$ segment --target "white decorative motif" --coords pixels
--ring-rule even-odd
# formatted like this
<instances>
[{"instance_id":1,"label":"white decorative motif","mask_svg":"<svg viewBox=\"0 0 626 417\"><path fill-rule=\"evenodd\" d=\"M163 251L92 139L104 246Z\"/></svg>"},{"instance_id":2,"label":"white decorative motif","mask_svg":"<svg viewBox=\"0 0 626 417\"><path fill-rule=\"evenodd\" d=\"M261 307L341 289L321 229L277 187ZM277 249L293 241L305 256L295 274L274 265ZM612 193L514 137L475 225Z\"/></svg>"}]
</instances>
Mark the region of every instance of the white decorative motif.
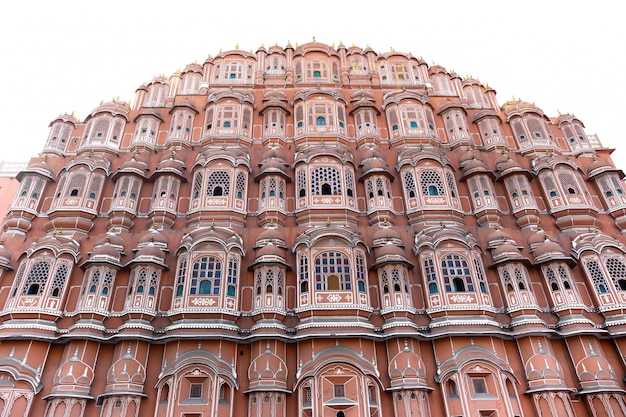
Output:
<instances>
[{"instance_id":1,"label":"white decorative motif","mask_svg":"<svg viewBox=\"0 0 626 417\"><path fill-rule=\"evenodd\" d=\"M473 303L475 298L470 295L465 294L463 295L454 295L450 297L451 300L455 302L464 303Z\"/></svg>"},{"instance_id":2,"label":"white decorative motif","mask_svg":"<svg viewBox=\"0 0 626 417\"><path fill-rule=\"evenodd\" d=\"M196 306L212 306L217 303L216 302L213 298L193 298L190 303Z\"/></svg>"},{"instance_id":3,"label":"white decorative motif","mask_svg":"<svg viewBox=\"0 0 626 417\"><path fill-rule=\"evenodd\" d=\"M342 298L339 294L333 293L334 294L330 294L327 296L327 300L332 303L340 302Z\"/></svg>"},{"instance_id":4,"label":"white decorative motif","mask_svg":"<svg viewBox=\"0 0 626 417\"><path fill-rule=\"evenodd\" d=\"M226 199L211 198L207 198L206 201L206 205L220 206L224 206L228 204L227 203Z\"/></svg>"},{"instance_id":5,"label":"white decorative motif","mask_svg":"<svg viewBox=\"0 0 626 417\"><path fill-rule=\"evenodd\" d=\"M426 202L430 204L444 204L446 203L446 199L442 197L437 197L439 198L433 197L429 197L425 199Z\"/></svg>"}]
</instances>

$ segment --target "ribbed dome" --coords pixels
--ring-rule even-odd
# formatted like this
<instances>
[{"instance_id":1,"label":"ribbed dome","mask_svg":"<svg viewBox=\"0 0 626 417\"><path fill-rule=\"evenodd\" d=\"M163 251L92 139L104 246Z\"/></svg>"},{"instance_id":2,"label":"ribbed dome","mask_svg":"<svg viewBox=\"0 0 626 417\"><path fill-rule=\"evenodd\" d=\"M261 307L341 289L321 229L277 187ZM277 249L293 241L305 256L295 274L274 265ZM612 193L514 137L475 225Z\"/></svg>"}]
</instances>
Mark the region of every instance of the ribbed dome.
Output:
<instances>
[{"instance_id":1,"label":"ribbed dome","mask_svg":"<svg viewBox=\"0 0 626 417\"><path fill-rule=\"evenodd\" d=\"M119 262L121 254L120 255L119 249L110 244L106 243L107 244L100 245L94 248L90 256L90 260L95 260L99 258L108 259L113 259Z\"/></svg>"},{"instance_id":2,"label":"ribbed dome","mask_svg":"<svg viewBox=\"0 0 626 417\"><path fill-rule=\"evenodd\" d=\"M120 236L113 233L109 233L102 237L95 243L94 247L106 244L108 244L122 248L126 247L125 246L125 242Z\"/></svg>"},{"instance_id":3,"label":"ribbed dome","mask_svg":"<svg viewBox=\"0 0 626 417\"><path fill-rule=\"evenodd\" d=\"M161 262L163 262L165 258L164 252L160 248L153 244L148 244L137 251L134 259L135 261L144 260L150 260L154 258L158 259Z\"/></svg>"},{"instance_id":4,"label":"ribbed dome","mask_svg":"<svg viewBox=\"0 0 626 417\"><path fill-rule=\"evenodd\" d=\"M608 158L601 156L594 156L591 162L585 166L585 170L589 178L591 178L604 172L619 171L611 162Z\"/></svg>"},{"instance_id":5,"label":"ribbed dome","mask_svg":"<svg viewBox=\"0 0 626 417\"><path fill-rule=\"evenodd\" d=\"M478 172L491 172L486 166L480 159L475 158L468 161L461 167L465 176L466 175Z\"/></svg>"},{"instance_id":6,"label":"ribbed dome","mask_svg":"<svg viewBox=\"0 0 626 417\"><path fill-rule=\"evenodd\" d=\"M277 149L270 149L265 151L261 159L259 166L261 167L260 174L273 173L279 173L287 176L287 164L284 157L284 151Z\"/></svg>"},{"instance_id":7,"label":"ribbed dome","mask_svg":"<svg viewBox=\"0 0 626 417\"><path fill-rule=\"evenodd\" d=\"M509 242L513 243L515 242L512 237L505 232L502 228L498 227L493 232L489 234L488 239L488 247L492 247L497 246L505 242Z\"/></svg>"},{"instance_id":8,"label":"ribbed dome","mask_svg":"<svg viewBox=\"0 0 626 417\"><path fill-rule=\"evenodd\" d=\"M251 387L254 388L261 386L266 388L270 387L282 389L286 389L287 385L287 367L283 359L268 349L252 361L248 371L248 375Z\"/></svg>"},{"instance_id":9,"label":"ribbed dome","mask_svg":"<svg viewBox=\"0 0 626 417\"><path fill-rule=\"evenodd\" d=\"M535 263L541 263L550 261L555 260L559 260L569 259L565 251L561 245L546 238L542 243L539 243L534 251Z\"/></svg>"},{"instance_id":10,"label":"ribbed dome","mask_svg":"<svg viewBox=\"0 0 626 417\"><path fill-rule=\"evenodd\" d=\"M522 258L522 254L520 252L518 248L511 243L502 243L492 250L492 256L495 260L499 260L505 258L509 259L514 258Z\"/></svg>"},{"instance_id":11,"label":"ribbed dome","mask_svg":"<svg viewBox=\"0 0 626 417\"><path fill-rule=\"evenodd\" d=\"M556 383L563 384L564 377L560 366L557 359L549 353L541 350L539 352L532 356L525 366L525 372L529 381L542 380L549 380L552 384Z\"/></svg>"},{"instance_id":12,"label":"ribbed dome","mask_svg":"<svg viewBox=\"0 0 626 417\"><path fill-rule=\"evenodd\" d=\"M99 113L105 112L110 113L113 115L121 114L127 116L130 111L130 107L128 103L121 101L112 100L114 101L103 103L94 109L91 113L92 116Z\"/></svg>"},{"instance_id":13,"label":"ribbed dome","mask_svg":"<svg viewBox=\"0 0 626 417\"><path fill-rule=\"evenodd\" d=\"M526 102L518 100L519 101L509 101L503 104L502 107L503 112L508 115L511 113L521 113L527 111L533 111L543 115L543 111L533 104Z\"/></svg>"},{"instance_id":14,"label":"ribbed dome","mask_svg":"<svg viewBox=\"0 0 626 417\"><path fill-rule=\"evenodd\" d=\"M512 158L508 158L508 160L501 165L500 168L501 171L509 171L517 169L524 169L523 167L517 160Z\"/></svg>"},{"instance_id":15,"label":"ribbed dome","mask_svg":"<svg viewBox=\"0 0 626 417\"><path fill-rule=\"evenodd\" d=\"M172 172L178 175L182 175L186 167L183 161L176 159L176 156L173 152L171 156L163 160L159 163L157 167L156 172Z\"/></svg>"},{"instance_id":16,"label":"ribbed dome","mask_svg":"<svg viewBox=\"0 0 626 417\"><path fill-rule=\"evenodd\" d=\"M544 242L548 237L542 230L538 230L537 232L531 235L528 239L528 243L531 250L533 250L540 244Z\"/></svg>"},{"instance_id":17,"label":"ribbed dome","mask_svg":"<svg viewBox=\"0 0 626 417\"><path fill-rule=\"evenodd\" d=\"M471 161L476 159L476 155L470 150L467 151L467 152L462 155L459 159L459 162L461 166L462 166L470 161Z\"/></svg>"},{"instance_id":18,"label":"ribbed dome","mask_svg":"<svg viewBox=\"0 0 626 417\"><path fill-rule=\"evenodd\" d=\"M133 155L133 157L122 164L119 169L117 173L118 175L124 173L133 173L145 177L145 173L147 172L148 168L148 164L144 161L142 159L139 155Z\"/></svg>"},{"instance_id":19,"label":"ribbed dome","mask_svg":"<svg viewBox=\"0 0 626 417\"><path fill-rule=\"evenodd\" d=\"M129 354L126 354L111 366L107 374L107 382L106 393L118 392L142 392L146 374L145 367Z\"/></svg>"},{"instance_id":20,"label":"ribbed dome","mask_svg":"<svg viewBox=\"0 0 626 417\"><path fill-rule=\"evenodd\" d=\"M399 256L404 257L404 251L399 246L392 244L387 244L382 246L374 248L376 258L388 256Z\"/></svg>"},{"instance_id":21,"label":"ribbed dome","mask_svg":"<svg viewBox=\"0 0 626 417\"><path fill-rule=\"evenodd\" d=\"M145 234L141 236L138 243L138 247L142 246L146 244L154 243L157 247L167 248L169 243L168 238L159 231L155 229L151 229Z\"/></svg>"}]
</instances>

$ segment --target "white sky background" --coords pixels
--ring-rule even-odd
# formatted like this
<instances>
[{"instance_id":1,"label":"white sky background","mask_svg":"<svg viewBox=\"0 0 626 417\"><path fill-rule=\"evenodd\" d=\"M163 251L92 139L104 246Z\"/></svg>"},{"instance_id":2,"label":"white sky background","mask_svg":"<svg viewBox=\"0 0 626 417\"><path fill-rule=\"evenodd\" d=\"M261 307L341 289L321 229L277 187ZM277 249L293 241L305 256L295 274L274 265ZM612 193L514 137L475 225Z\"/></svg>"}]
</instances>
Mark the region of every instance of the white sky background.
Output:
<instances>
[{"instance_id":1,"label":"white sky background","mask_svg":"<svg viewBox=\"0 0 626 417\"><path fill-rule=\"evenodd\" d=\"M582 121L588 134L597 133L604 146L620 148L612 155L616 165L626 171L626 143L618 126L626 117L626 33L619 2L542 0L527 0L518 2L481 0L469 1L343 1L339 0L283 1L124 1L115 0L96 2L70 0L63 2L22 0L0 5L0 127L0 161L26 161L40 153L49 133L49 123L59 114L68 112L83 120L101 102L117 98L132 102L137 88L157 75L168 75L192 62L203 63L207 56L238 47L255 52L261 46L308 43L315 36L318 42L372 47L377 53L393 49L421 57L430 65L434 62L464 77L470 75L495 89L501 105L513 97L534 103L552 118L560 112L573 114Z\"/></svg>"}]
</instances>

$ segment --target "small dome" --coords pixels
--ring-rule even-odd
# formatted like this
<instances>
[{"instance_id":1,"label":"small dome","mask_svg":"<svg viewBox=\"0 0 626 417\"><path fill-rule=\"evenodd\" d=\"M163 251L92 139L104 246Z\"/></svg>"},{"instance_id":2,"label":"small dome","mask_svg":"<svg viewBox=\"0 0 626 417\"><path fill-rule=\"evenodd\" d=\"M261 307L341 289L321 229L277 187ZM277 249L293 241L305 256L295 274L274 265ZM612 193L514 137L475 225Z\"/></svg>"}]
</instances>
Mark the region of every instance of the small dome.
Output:
<instances>
[{"instance_id":1,"label":"small dome","mask_svg":"<svg viewBox=\"0 0 626 417\"><path fill-rule=\"evenodd\" d=\"M119 262L121 255L119 249L110 244L107 243L102 245L95 247L91 253L90 260L101 260L99 259L107 260L111 260L117 262Z\"/></svg>"},{"instance_id":2,"label":"small dome","mask_svg":"<svg viewBox=\"0 0 626 417\"><path fill-rule=\"evenodd\" d=\"M488 169L482 160L475 158L468 161L462 166L462 168L464 175L467 175L480 172L485 172L491 174L491 170Z\"/></svg>"},{"instance_id":3,"label":"small dome","mask_svg":"<svg viewBox=\"0 0 626 417\"><path fill-rule=\"evenodd\" d=\"M537 232L531 235L528 239L528 243L531 250L533 250L540 244L544 242L548 237L542 230L538 230Z\"/></svg>"},{"instance_id":4,"label":"small dome","mask_svg":"<svg viewBox=\"0 0 626 417\"><path fill-rule=\"evenodd\" d=\"M593 159L590 163L585 166L585 170L587 175L590 179L602 173L609 172L620 172L611 162L609 159L603 156L596 156L594 155Z\"/></svg>"},{"instance_id":5,"label":"small dome","mask_svg":"<svg viewBox=\"0 0 626 417\"><path fill-rule=\"evenodd\" d=\"M169 239L159 231L155 229L151 229L145 234L140 237L137 247L139 248L145 245L153 244L158 247L162 249L167 250L169 243Z\"/></svg>"},{"instance_id":6,"label":"small dome","mask_svg":"<svg viewBox=\"0 0 626 417\"><path fill-rule=\"evenodd\" d=\"M551 354L542 350L531 357L528 361L525 367L525 372L529 381L541 381L546 380L553 384L564 385L564 377L560 366L557 359Z\"/></svg>"},{"instance_id":7,"label":"small dome","mask_svg":"<svg viewBox=\"0 0 626 417\"><path fill-rule=\"evenodd\" d=\"M377 157L373 157L369 158L363 162L362 170L362 174L365 175L378 172L387 173L390 171L388 165L384 159Z\"/></svg>"},{"instance_id":8,"label":"small dome","mask_svg":"<svg viewBox=\"0 0 626 417\"><path fill-rule=\"evenodd\" d=\"M27 174L37 174L42 176L51 180L55 178L55 174L53 168L46 164L45 157L41 159L42 161L28 165L25 169L21 170L16 176L17 180L20 181Z\"/></svg>"},{"instance_id":9,"label":"small dome","mask_svg":"<svg viewBox=\"0 0 626 417\"><path fill-rule=\"evenodd\" d=\"M107 386L105 390L107 393L118 392L142 392L146 375L146 371L144 367L139 361L134 358L130 352L130 346L129 351L123 356L112 364L107 373Z\"/></svg>"},{"instance_id":10,"label":"small dome","mask_svg":"<svg viewBox=\"0 0 626 417\"><path fill-rule=\"evenodd\" d=\"M391 379L391 386L410 386L415 388L420 387L427 387L426 378L426 368L420 357L411 349L405 348L389 361L388 369L388 373Z\"/></svg>"},{"instance_id":11,"label":"small dome","mask_svg":"<svg viewBox=\"0 0 626 417\"><path fill-rule=\"evenodd\" d=\"M502 228L498 227L488 235L488 248L498 246L503 243L516 243L514 239L509 235L508 235Z\"/></svg>"},{"instance_id":12,"label":"small dome","mask_svg":"<svg viewBox=\"0 0 626 417\"><path fill-rule=\"evenodd\" d=\"M404 257L404 253L403 249L398 246L394 244L386 244L375 248L374 250L376 258L394 256Z\"/></svg>"},{"instance_id":13,"label":"small dome","mask_svg":"<svg viewBox=\"0 0 626 417\"><path fill-rule=\"evenodd\" d=\"M271 243L269 243L257 249L256 254L257 259L261 257L270 256L277 256L284 259L284 253L285 251L279 247Z\"/></svg>"},{"instance_id":14,"label":"small dome","mask_svg":"<svg viewBox=\"0 0 626 417\"><path fill-rule=\"evenodd\" d=\"M152 261L163 265L165 258L165 253L161 249L154 245L150 244L145 246L138 250L133 260L135 262L145 262Z\"/></svg>"},{"instance_id":15,"label":"small dome","mask_svg":"<svg viewBox=\"0 0 626 417\"><path fill-rule=\"evenodd\" d=\"M570 258L560 244L552 241L546 236L544 241L538 244L537 245L533 252L535 257L535 263L541 263L556 260L569 260Z\"/></svg>"},{"instance_id":16,"label":"small dome","mask_svg":"<svg viewBox=\"0 0 626 417\"><path fill-rule=\"evenodd\" d=\"M533 104L519 100L515 101L508 101L502 105L502 111L508 116L514 114L519 114L527 112L534 112L539 114L543 116L544 115L543 111Z\"/></svg>"},{"instance_id":17,"label":"small dome","mask_svg":"<svg viewBox=\"0 0 626 417\"><path fill-rule=\"evenodd\" d=\"M154 173L171 173L184 178L184 172L186 167L183 161L178 159L178 154L177 156L173 151L170 156L159 163Z\"/></svg>"},{"instance_id":18,"label":"small dome","mask_svg":"<svg viewBox=\"0 0 626 417\"><path fill-rule=\"evenodd\" d=\"M91 112L90 117L100 113L109 113L114 116L118 115L122 115L127 117L130 111L130 106L128 103L121 101L114 100L112 101L103 103L97 107Z\"/></svg>"},{"instance_id":19,"label":"small dome","mask_svg":"<svg viewBox=\"0 0 626 417\"><path fill-rule=\"evenodd\" d=\"M471 161L476 159L476 156L472 150L469 149L459 158L459 162L461 166L462 166L470 161Z\"/></svg>"},{"instance_id":20,"label":"small dome","mask_svg":"<svg viewBox=\"0 0 626 417\"><path fill-rule=\"evenodd\" d=\"M88 365L78 357L79 352L77 347L73 356L60 365L53 381L53 386L51 391L53 394L66 393L72 393L75 395L88 395L94 378L94 369Z\"/></svg>"},{"instance_id":21,"label":"small dome","mask_svg":"<svg viewBox=\"0 0 626 417\"><path fill-rule=\"evenodd\" d=\"M287 389L287 366L283 359L273 352L268 349L252 361L248 370L248 380L249 378L251 388L262 387L266 388L270 387L282 389Z\"/></svg>"},{"instance_id":22,"label":"small dome","mask_svg":"<svg viewBox=\"0 0 626 417\"><path fill-rule=\"evenodd\" d=\"M506 259L506 260L523 258L519 248L510 243L503 243L492 250L492 256L495 261L500 261Z\"/></svg>"},{"instance_id":23,"label":"small dome","mask_svg":"<svg viewBox=\"0 0 626 417\"><path fill-rule=\"evenodd\" d=\"M123 249L125 246L125 242L119 235L112 233L107 233L106 235L102 237L95 243L94 247L106 244L108 244L119 247Z\"/></svg>"},{"instance_id":24,"label":"small dome","mask_svg":"<svg viewBox=\"0 0 626 417\"><path fill-rule=\"evenodd\" d=\"M195 73L202 74L202 66L196 63L192 63L187 65L186 66L182 73L184 74L185 73L193 72Z\"/></svg>"}]
</instances>

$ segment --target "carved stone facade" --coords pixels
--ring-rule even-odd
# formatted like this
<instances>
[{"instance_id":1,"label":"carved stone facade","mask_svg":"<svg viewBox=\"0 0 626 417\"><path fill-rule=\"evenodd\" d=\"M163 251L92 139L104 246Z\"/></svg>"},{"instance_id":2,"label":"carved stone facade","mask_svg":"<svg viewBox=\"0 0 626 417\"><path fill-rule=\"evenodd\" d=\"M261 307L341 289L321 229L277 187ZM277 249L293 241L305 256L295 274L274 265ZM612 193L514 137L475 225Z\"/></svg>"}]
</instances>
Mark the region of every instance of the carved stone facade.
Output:
<instances>
[{"instance_id":1,"label":"carved stone facade","mask_svg":"<svg viewBox=\"0 0 626 417\"><path fill-rule=\"evenodd\" d=\"M16 176L19 184L2 225L0 245L0 416L87 417L280 417L625 416L626 334L626 197L623 176L597 138L586 134L582 122L570 114L549 117L533 104L515 100L499 105L493 88L402 52L376 53L369 48L312 44L228 51L166 77L158 77L138 88L134 105L116 101L100 104L84 121L66 113L53 120L43 150Z\"/></svg>"}]
</instances>

